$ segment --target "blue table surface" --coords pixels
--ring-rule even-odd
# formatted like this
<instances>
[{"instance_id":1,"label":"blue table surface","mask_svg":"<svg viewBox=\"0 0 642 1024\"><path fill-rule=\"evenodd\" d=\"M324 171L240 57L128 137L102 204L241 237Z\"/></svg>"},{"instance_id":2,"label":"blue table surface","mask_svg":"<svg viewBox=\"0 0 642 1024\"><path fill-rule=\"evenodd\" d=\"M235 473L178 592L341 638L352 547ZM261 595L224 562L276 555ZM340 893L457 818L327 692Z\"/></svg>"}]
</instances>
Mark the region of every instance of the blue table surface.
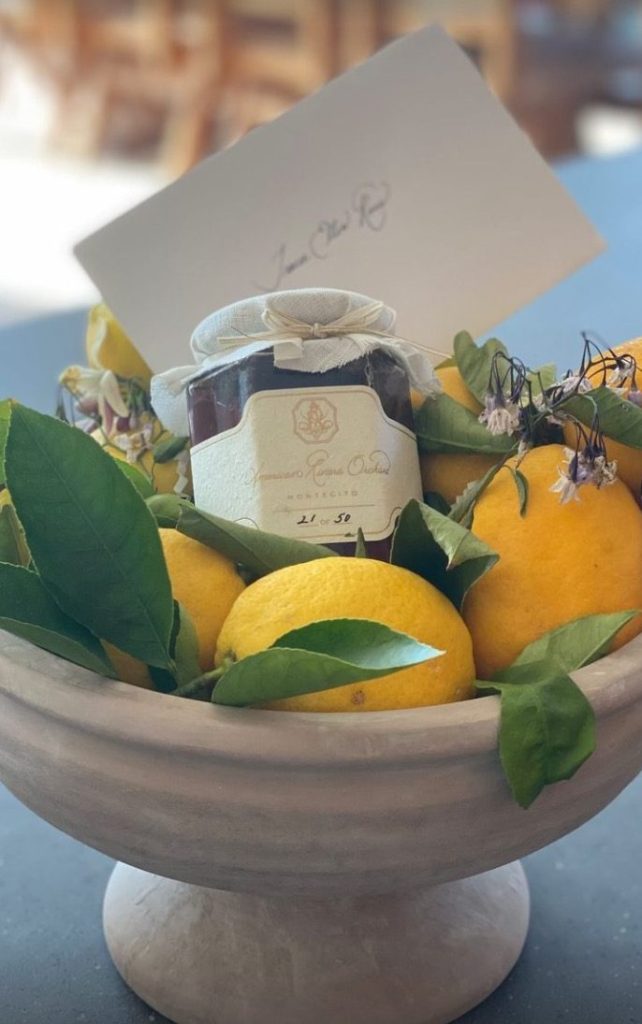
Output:
<instances>
[{"instance_id":1,"label":"blue table surface","mask_svg":"<svg viewBox=\"0 0 642 1024\"><path fill-rule=\"evenodd\" d=\"M524 954L509 978L486 1002L460 1020L466 1024L642 1024L642 776L592 822L524 861L532 892L532 925ZM126 988L111 965L102 937L99 906L112 862L42 822L0 787L0 1024L140 1024L163 1021ZM581 329L589 329L611 344L642 333L642 151L614 159L572 161L558 168L559 175L610 245L604 255L494 329L514 353L533 363L556 361L561 368L576 364ZM9 394L46 412L55 407L55 379L62 366L81 360L85 313L81 310L23 323L0 331L0 395Z\"/></svg>"}]
</instances>

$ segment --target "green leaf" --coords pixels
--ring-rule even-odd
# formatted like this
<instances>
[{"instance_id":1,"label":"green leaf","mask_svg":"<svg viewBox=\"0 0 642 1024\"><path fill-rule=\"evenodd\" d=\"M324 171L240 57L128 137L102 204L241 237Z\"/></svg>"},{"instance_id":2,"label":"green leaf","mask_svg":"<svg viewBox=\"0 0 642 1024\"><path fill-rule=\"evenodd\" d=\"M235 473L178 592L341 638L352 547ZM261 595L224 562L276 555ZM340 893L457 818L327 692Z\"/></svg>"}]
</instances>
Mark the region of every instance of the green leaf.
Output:
<instances>
[{"instance_id":1,"label":"green leaf","mask_svg":"<svg viewBox=\"0 0 642 1024\"><path fill-rule=\"evenodd\" d=\"M5 462L5 449L9 428L11 415L12 403L10 399L6 399L0 402L0 486L5 483L4 460Z\"/></svg>"},{"instance_id":2,"label":"green leaf","mask_svg":"<svg viewBox=\"0 0 642 1024\"><path fill-rule=\"evenodd\" d=\"M434 398L427 399L415 416L415 429L420 450L427 452L452 454L477 453L501 456L513 450L516 445L514 437L506 434L494 435L482 424L474 413L444 393Z\"/></svg>"},{"instance_id":3,"label":"green leaf","mask_svg":"<svg viewBox=\"0 0 642 1024\"><path fill-rule=\"evenodd\" d=\"M449 597L456 607L461 608L466 594L472 585L498 561L498 555L487 545L476 537L465 527L430 507L412 499L402 510L393 539L391 558L392 563L406 568L422 576Z\"/></svg>"},{"instance_id":4,"label":"green leaf","mask_svg":"<svg viewBox=\"0 0 642 1024\"><path fill-rule=\"evenodd\" d=\"M520 470L512 467L508 467L515 483L517 489L519 502L519 512L522 517L526 514L528 498L528 480Z\"/></svg>"},{"instance_id":5,"label":"green leaf","mask_svg":"<svg viewBox=\"0 0 642 1024\"><path fill-rule=\"evenodd\" d=\"M368 556L365 536L360 526L357 532L357 540L356 540L354 557L361 558L367 558Z\"/></svg>"},{"instance_id":6,"label":"green leaf","mask_svg":"<svg viewBox=\"0 0 642 1024\"><path fill-rule=\"evenodd\" d=\"M154 685L155 690L161 693L172 693L176 690L177 686L175 673L169 669L157 667L158 666L148 665L148 669L149 675Z\"/></svg>"},{"instance_id":7,"label":"green leaf","mask_svg":"<svg viewBox=\"0 0 642 1024\"><path fill-rule=\"evenodd\" d=\"M512 665L500 673L497 678L510 680L515 669L524 665L545 661L556 666L562 672L570 673L594 661L608 652L612 640L622 628L638 614L639 610L632 610L615 613L589 615L575 620L547 633L527 646Z\"/></svg>"},{"instance_id":8,"label":"green leaf","mask_svg":"<svg viewBox=\"0 0 642 1024\"><path fill-rule=\"evenodd\" d=\"M590 428L597 410L600 428L605 436L633 448L642 448L642 409L630 401L621 397L608 387L601 386L586 394L573 396L561 406L562 410L574 416L583 424Z\"/></svg>"},{"instance_id":9,"label":"green leaf","mask_svg":"<svg viewBox=\"0 0 642 1024\"><path fill-rule=\"evenodd\" d=\"M439 493L435 491L424 492L424 503L431 508L435 509L445 515L449 515L451 506L445 498Z\"/></svg>"},{"instance_id":10,"label":"green leaf","mask_svg":"<svg viewBox=\"0 0 642 1024\"><path fill-rule=\"evenodd\" d=\"M23 531L14 509L10 504L0 508L0 561L26 567L30 564L31 558L26 542Z\"/></svg>"},{"instance_id":11,"label":"green leaf","mask_svg":"<svg viewBox=\"0 0 642 1024\"><path fill-rule=\"evenodd\" d=\"M173 606L170 584L156 524L144 502L110 456L88 435L55 419L17 405L13 409L6 449L7 483L35 564L45 585L63 611L97 635L152 666L172 668L169 647L173 618Z\"/></svg>"},{"instance_id":12,"label":"green leaf","mask_svg":"<svg viewBox=\"0 0 642 1024\"><path fill-rule=\"evenodd\" d=\"M471 528L473 522L474 506L480 496L503 466L503 462L499 461L496 465L491 467L480 479L469 482L462 493L453 504L449 513L449 517L467 528Z\"/></svg>"},{"instance_id":13,"label":"green leaf","mask_svg":"<svg viewBox=\"0 0 642 1024\"><path fill-rule=\"evenodd\" d=\"M316 622L289 632L278 639L272 647L234 663L225 673L214 689L212 702L230 706L246 706L338 687L343 685L375 679L424 662L444 653L379 623L361 619L337 619Z\"/></svg>"},{"instance_id":14,"label":"green leaf","mask_svg":"<svg viewBox=\"0 0 642 1024\"><path fill-rule=\"evenodd\" d=\"M184 506L190 506L190 503L176 494L156 494L147 499L147 506L154 516L159 527L170 528L176 528L180 517L181 511Z\"/></svg>"},{"instance_id":15,"label":"green leaf","mask_svg":"<svg viewBox=\"0 0 642 1024\"><path fill-rule=\"evenodd\" d=\"M184 450L188 443L188 437L180 437L172 436L158 442L153 446L152 455L155 462L160 463L168 462L175 458Z\"/></svg>"},{"instance_id":16,"label":"green leaf","mask_svg":"<svg viewBox=\"0 0 642 1024\"><path fill-rule=\"evenodd\" d=\"M525 664L513 669L510 682L478 683L478 688L500 690L501 708L499 742L500 760L514 797L523 808L529 807L546 785L571 778L596 748L595 715L589 702L574 681L553 663L541 661Z\"/></svg>"},{"instance_id":17,"label":"green leaf","mask_svg":"<svg viewBox=\"0 0 642 1024\"><path fill-rule=\"evenodd\" d=\"M461 375L468 389L483 406L489 390L493 359L498 351L508 356L507 348L497 339L490 339L480 347L476 345L468 332L461 332L454 338L454 356Z\"/></svg>"},{"instance_id":18,"label":"green leaf","mask_svg":"<svg viewBox=\"0 0 642 1024\"><path fill-rule=\"evenodd\" d=\"M177 527L179 531L218 551L225 556L249 569L257 578L283 567L322 558L335 556L334 552L325 547L268 533L205 513L187 503L183 502Z\"/></svg>"},{"instance_id":19,"label":"green leaf","mask_svg":"<svg viewBox=\"0 0 642 1024\"><path fill-rule=\"evenodd\" d=\"M5 630L46 650L92 671L115 678L116 674L102 646L93 634L64 614L47 591L38 575L20 566L5 564L0 564L0 628Z\"/></svg>"},{"instance_id":20,"label":"green leaf","mask_svg":"<svg viewBox=\"0 0 642 1024\"><path fill-rule=\"evenodd\" d=\"M154 488L150 480L138 469L133 465L122 459L115 459L114 462L120 470L125 476L134 486L143 499L147 499L155 494Z\"/></svg>"},{"instance_id":21,"label":"green leaf","mask_svg":"<svg viewBox=\"0 0 642 1024\"><path fill-rule=\"evenodd\" d=\"M180 687L185 687L194 680L202 676L199 660L199 650L198 637L192 619L184 606L174 600L174 617L170 647L170 651L174 665L172 670L151 666L147 666L156 690L165 693L173 693Z\"/></svg>"},{"instance_id":22,"label":"green leaf","mask_svg":"<svg viewBox=\"0 0 642 1024\"><path fill-rule=\"evenodd\" d=\"M512 665L498 674L496 681L477 682L478 689L499 691L501 695L500 755L512 792L523 807L529 806L545 785L569 778L594 750L596 742L594 716L591 706L568 674L592 662L607 653L614 637L640 611L633 611L585 616L552 631L527 646Z\"/></svg>"},{"instance_id":23,"label":"green leaf","mask_svg":"<svg viewBox=\"0 0 642 1024\"><path fill-rule=\"evenodd\" d=\"M184 605L175 602L175 613L176 617L175 630L175 636L172 651L176 667L176 680L179 685L184 685L201 675L201 670L199 662L199 645L197 633L192 619Z\"/></svg>"}]
</instances>

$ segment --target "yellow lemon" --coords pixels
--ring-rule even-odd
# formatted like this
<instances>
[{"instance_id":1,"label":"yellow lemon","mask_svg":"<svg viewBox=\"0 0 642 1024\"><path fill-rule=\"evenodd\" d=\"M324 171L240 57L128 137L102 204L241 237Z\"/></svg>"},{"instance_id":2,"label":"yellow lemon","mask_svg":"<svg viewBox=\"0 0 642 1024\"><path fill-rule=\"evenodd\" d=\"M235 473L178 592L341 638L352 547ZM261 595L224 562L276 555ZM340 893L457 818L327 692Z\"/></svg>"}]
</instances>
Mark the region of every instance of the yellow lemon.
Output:
<instances>
[{"instance_id":1,"label":"yellow lemon","mask_svg":"<svg viewBox=\"0 0 642 1024\"><path fill-rule=\"evenodd\" d=\"M468 409L476 414L481 412L483 407L474 395L470 392L457 366L445 366L435 371L445 393Z\"/></svg>"},{"instance_id":2,"label":"yellow lemon","mask_svg":"<svg viewBox=\"0 0 642 1024\"><path fill-rule=\"evenodd\" d=\"M171 583L174 598L185 606L194 624L199 642L199 660L202 671L206 671L212 667L220 630L234 603L246 586L238 573L233 562L214 550L172 529L161 528L159 532Z\"/></svg>"},{"instance_id":3,"label":"yellow lemon","mask_svg":"<svg viewBox=\"0 0 642 1024\"><path fill-rule=\"evenodd\" d=\"M642 449L635 449L614 440L608 439L606 445L606 452L608 460L616 460L618 476L625 482L638 500L642 495ZM642 338L638 338L615 347L611 350L618 356L629 355L634 356L639 368L637 375L637 386L642 385ZM597 362L588 372L588 378L595 388L604 383L603 367ZM564 427L564 434L567 445L574 449L577 443L577 427L572 423L566 423Z\"/></svg>"},{"instance_id":4,"label":"yellow lemon","mask_svg":"<svg viewBox=\"0 0 642 1024\"><path fill-rule=\"evenodd\" d=\"M230 654L239 659L266 648L287 631L318 620L348 617L372 619L444 651L443 655L425 663L379 679L278 701L265 705L278 710L327 712L387 710L453 702L473 696L474 669L470 636L458 612L446 597L420 577L406 570L377 560L334 557L283 568L262 578L247 588L236 601L221 631L217 652L217 663Z\"/></svg>"},{"instance_id":5,"label":"yellow lemon","mask_svg":"<svg viewBox=\"0 0 642 1024\"><path fill-rule=\"evenodd\" d=\"M510 665L527 645L549 631L582 616L642 608L642 522L639 509L625 485L619 481L599 489L587 483L578 491L578 499L562 505L558 494L550 491L565 463L562 446L552 445L532 449L522 460L519 468L528 481L528 500L525 516L520 515L518 494L509 469L502 469L476 502L472 532L499 553L500 561L470 589L464 603L463 616L473 637L475 660L479 677L491 680L496 672ZM638 616L620 631L612 647L619 647L642 630L642 616Z\"/></svg>"},{"instance_id":6,"label":"yellow lemon","mask_svg":"<svg viewBox=\"0 0 642 1024\"><path fill-rule=\"evenodd\" d=\"M213 666L213 656L220 629L235 600L244 588L244 584L239 576L233 563L215 551L171 529L162 528L159 532L174 596L188 611L193 622L199 641L199 663L204 672ZM105 641L104 646L120 680L151 690L154 686L148 669L144 663Z\"/></svg>"},{"instance_id":7,"label":"yellow lemon","mask_svg":"<svg viewBox=\"0 0 642 1024\"><path fill-rule=\"evenodd\" d=\"M480 454L433 454L421 453L420 458L423 490L425 494L430 491L440 493L451 505L462 492L469 482L481 478L498 460L495 456ZM444 393L474 413L479 414L482 410L482 406L468 389L456 366L438 368L435 372L441 383ZM423 398L419 396L419 405Z\"/></svg>"},{"instance_id":8,"label":"yellow lemon","mask_svg":"<svg viewBox=\"0 0 642 1024\"><path fill-rule=\"evenodd\" d=\"M95 369L110 370L119 376L125 378L137 378L143 387L149 388L152 371L109 308L103 303L99 303L89 311L86 338L86 349L89 366Z\"/></svg>"}]
</instances>

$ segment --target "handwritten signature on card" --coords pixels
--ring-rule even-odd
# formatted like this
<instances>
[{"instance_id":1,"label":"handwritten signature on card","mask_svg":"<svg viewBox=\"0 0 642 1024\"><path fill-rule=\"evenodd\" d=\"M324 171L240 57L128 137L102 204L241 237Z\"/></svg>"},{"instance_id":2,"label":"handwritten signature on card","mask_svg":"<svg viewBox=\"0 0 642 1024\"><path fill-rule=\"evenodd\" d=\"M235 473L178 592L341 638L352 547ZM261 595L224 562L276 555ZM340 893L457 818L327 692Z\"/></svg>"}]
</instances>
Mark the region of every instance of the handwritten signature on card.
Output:
<instances>
[{"instance_id":1,"label":"handwritten signature on card","mask_svg":"<svg viewBox=\"0 0 642 1024\"><path fill-rule=\"evenodd\" d=\"M343 236L352 231L381 231L385 226L392 189L387 181L361 183L353 192L349 206L340 215L320 220L308 237L307 243L296 249L285 241L279 245L270 262L269 274L270 284L253 282L254 287L261 292L277 291L286 285L287 279L302 267L316 260L325 260L331 253L333 245Z\"/></svg>"}]
</instances>

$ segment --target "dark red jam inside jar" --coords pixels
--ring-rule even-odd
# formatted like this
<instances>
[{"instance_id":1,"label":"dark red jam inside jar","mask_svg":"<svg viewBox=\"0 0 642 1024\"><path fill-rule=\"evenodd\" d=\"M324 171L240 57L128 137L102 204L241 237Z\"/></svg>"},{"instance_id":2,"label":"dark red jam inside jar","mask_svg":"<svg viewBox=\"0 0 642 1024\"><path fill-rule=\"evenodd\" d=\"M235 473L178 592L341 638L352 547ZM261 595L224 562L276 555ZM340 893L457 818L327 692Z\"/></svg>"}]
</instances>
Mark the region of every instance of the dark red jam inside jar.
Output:
<instances>
[{"instance_id":1,"label":"dark red jam inside jar","mask_svg":"<svg viewBox=\"0 0 642 1024\"><path fill-rule=\"evenodd\" d=\"M376 392L387 416L414 432L414 427L409 385L406 372L384 350L375 350L340 367L314 374L295 370L279 368L274 365L273 349L269 348L231 364L212 368L192 380L187 387L188 412L191 444L195 445L239 425L246 402L251 396L261 391L344 386L368 386ZM365 542L369 557L385 560L389 558L392 534L388 538ZM356 542L326 544L340 555L354 555Z\"/></svg>"}]
</instances>

